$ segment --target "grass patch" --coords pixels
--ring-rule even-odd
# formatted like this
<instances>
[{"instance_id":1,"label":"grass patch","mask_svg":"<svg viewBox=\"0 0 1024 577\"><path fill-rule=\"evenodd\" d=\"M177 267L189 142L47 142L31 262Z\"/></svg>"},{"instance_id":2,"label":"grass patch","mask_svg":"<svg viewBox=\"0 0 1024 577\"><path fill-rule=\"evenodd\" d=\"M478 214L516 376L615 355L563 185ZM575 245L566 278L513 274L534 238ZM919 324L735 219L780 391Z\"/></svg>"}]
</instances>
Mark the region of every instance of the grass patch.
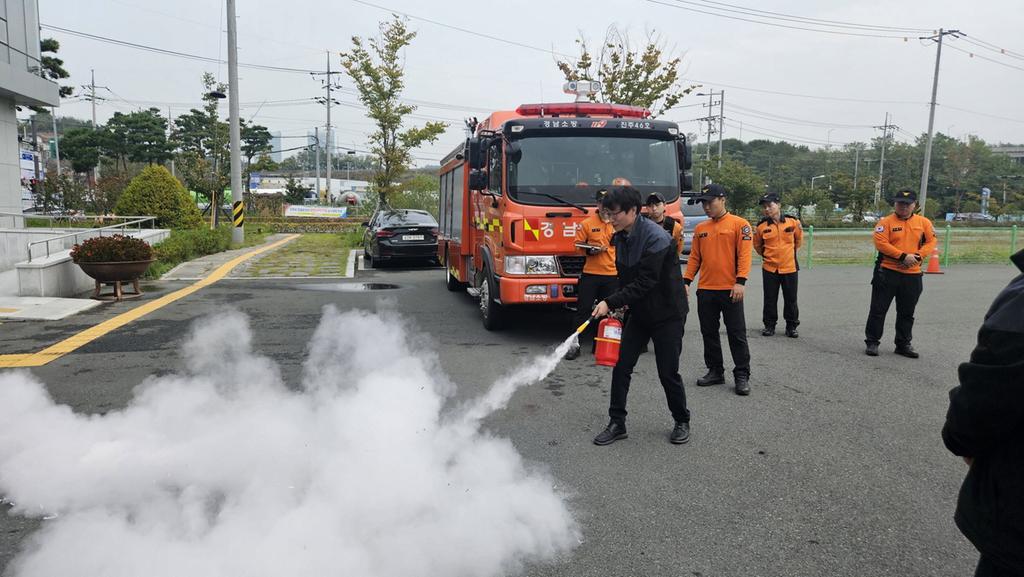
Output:
<instances>
[{"instance_id":1,"label":"grass patch","mask_svg":"<svg viewBox=\"0 0 1024 577\"><path fill-rule=\"evenodd\" d=\"M950 229L948 260L950 264L972 264L1005 263L1011 254L1012 238L1012 229L1004 228L981 229L964 227ZM871 230L856 231L847 229L837 230L815 231L813 242L813 264L871 264L875 261L876 255ZM804 245L799 252L799 259L803 267L807 265L809 234L805 229ZM940 254L944 249L946 229L940 227L937 231ZM1016 248L1022 248L1019 241Z\"/></svg>"},{"instance_id":2,"label":"grass patch","mask_svg":"<svg viewBox=\"0 0 1024 577\"><path fill-rule=\"evenodd\" d=\"M153 247L157 259L146 272L145 278L157 279L179 264L199 257L224 251L235 247L231 245L232 228L229 224L215 229L204 228L172 230L170 236ZM263 243L268 233L264 232L245 230L243 247L258 245Z\"/></svg>"},{"instance_id":3,"label":"grass patch","mask_svg":"<svg viewBox=\"0 0 1024 577\"><path fill-rule=\"evenodd\" d=\"M345 274L350 250L361 243L361 236L348 233L307 233L264 256L250 266L246 272L246 276L339 276Z\"/></svg>"}]
</instances>

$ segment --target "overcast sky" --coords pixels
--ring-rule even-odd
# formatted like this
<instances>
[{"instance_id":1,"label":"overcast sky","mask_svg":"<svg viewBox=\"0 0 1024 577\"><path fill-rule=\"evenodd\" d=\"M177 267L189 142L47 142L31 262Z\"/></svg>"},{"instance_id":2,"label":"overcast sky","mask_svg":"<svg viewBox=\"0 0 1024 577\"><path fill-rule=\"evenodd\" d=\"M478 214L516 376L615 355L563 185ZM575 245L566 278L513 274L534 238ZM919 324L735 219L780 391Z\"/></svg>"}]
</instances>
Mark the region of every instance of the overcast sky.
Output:
<instances>
[{"instance_id":1,"label":"overcast sky","mask_svg":"<svg viewBox=\"0 0 1024 577\"><path fill-rule=\"evenodd\" d=\"M447 0L432 2L405 0L291 0L238 0L239 62L291 68L325 70L329 49L334 69L341 69L338 53L351 47L351 35L372 36L391 10L407 14L418 35L406 52L407 98L422 102L416 123L426 118L450 121L451 127L436 143L418 150L419 165L438 160L462 140L462 118L529 102L567 100L555 62L559 54L575 54L574 41L581 33L592 41L600 40L611 23L627 30L639 42L653 29L683 57L684 85L702 84L701 91L725 89L725 137L798 141L813 147L870 139L890 112L898 140L907 141L926 130L936 44L917 38L928 33L851 28L829 29L899 38L867 37L806 31L737 20L759 19L785 26L808 27L807 23L725 11L743 7L806 18L867 25L919 29L954 28L969 35L964 39L945 38L934 130L962 138L971 133L991 142L1024 142L1024 42L1018 34L1024 15L1022 0L874 0L835 2L804 0L725 0L727 4L697 0L583 0L539 1ZM94 68L99 89L98 120L102 122L115 112L157 106L175 116L201 104L201 74L208 70L227 83L227 67L88 39L45 28L49 25L136 44L227 60L225 2L214 0L178 0L170 4L142 0L39 0L43 37L57 38L77 96ZM239 90L243 116L289 136L301 136L326 121L324 107L307 100L321 93L320 82L307 74L242 68ZM336 97L344 106L331 108L339 147L365 150L365 135L372 126L359 107L348 77L336 76L344 88ZM692 119L707 115L703 99L692 95L663 117L704 138L707 130ZM90 118L90 103L72 98L61 105L58 115ZM303 145L302 139L284 139L284 147ZM1008 49L1007 55L977 43ZM731 18L700 13L714 10Z\"/></svg>"}]
</instances>

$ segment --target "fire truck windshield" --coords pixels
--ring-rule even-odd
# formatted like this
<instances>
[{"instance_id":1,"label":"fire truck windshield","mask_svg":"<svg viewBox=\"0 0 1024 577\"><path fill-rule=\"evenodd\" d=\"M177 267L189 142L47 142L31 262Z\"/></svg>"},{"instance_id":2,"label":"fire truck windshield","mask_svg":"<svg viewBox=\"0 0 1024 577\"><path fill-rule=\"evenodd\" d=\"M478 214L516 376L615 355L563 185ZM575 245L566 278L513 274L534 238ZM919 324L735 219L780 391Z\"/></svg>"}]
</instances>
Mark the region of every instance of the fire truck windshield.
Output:
<instances>
[{"instance_id":1,"label":"fire truck windshield","mask_svg":"<svg viewBox=\"0 0 1024 577\"><path fill-rule=\"evenodd\" d=\"M606 135L568 136L527 137L516 141L521 152L508 160L508 192L511 198L524 204L551 205L570 203L594 206L596 190L629 184L639 190L644 198L651 192L659 192L670 202L679 196L679 176L675 141L640 137L618 137Z\"/></svg>"}]
</instances>

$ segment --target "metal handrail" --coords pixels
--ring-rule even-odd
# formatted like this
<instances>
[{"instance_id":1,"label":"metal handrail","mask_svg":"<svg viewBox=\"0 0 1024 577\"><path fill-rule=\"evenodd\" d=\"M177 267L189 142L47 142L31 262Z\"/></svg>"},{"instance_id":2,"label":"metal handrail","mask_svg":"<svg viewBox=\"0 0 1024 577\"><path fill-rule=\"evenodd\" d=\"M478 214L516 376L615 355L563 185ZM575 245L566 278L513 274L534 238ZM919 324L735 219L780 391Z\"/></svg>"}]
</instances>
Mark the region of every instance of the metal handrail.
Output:
<instances>
[{"instance_id":1,"label":"metal handrail","mask_svg":"<svg viewBox=\"0 0 1024 577\"><path fill-rule=\"evenodd\" d=\"M46 244L46 256L50 257L50 242L73 237L77 245L79 236L98 232L101 238L103 235L103 231L116 230L120 230L123 235L129 226L136 225L136 229L142 231L142 223L150 222L150 228L155 228L156 217L148 216L150 217L139 217L135 220L123 222L119 224L96 228L87 229L83 229L79 232L70 233L27 243L28 262L32 262L32 249L34 245L42 244Z\"/></svg>"},{"instance_id":2,"label":"metal handrail","mask_svg":"<svg viewBox=\"0 0 1024 577\"><path fill-rule=\"evenodd\" d=\"M129 216L109 215L89 215L85 214L79 215L63 215L28 213L17 213L0 211L0 217L11 217L27 219L46 219L50 221L50 228L69 228L67 227L57 227L53 225L54 221L58 221L65 220L69 222L80 222L92 220L131 220L147 218L147 215L133 215Z\"/></svg>"}]
</instances>

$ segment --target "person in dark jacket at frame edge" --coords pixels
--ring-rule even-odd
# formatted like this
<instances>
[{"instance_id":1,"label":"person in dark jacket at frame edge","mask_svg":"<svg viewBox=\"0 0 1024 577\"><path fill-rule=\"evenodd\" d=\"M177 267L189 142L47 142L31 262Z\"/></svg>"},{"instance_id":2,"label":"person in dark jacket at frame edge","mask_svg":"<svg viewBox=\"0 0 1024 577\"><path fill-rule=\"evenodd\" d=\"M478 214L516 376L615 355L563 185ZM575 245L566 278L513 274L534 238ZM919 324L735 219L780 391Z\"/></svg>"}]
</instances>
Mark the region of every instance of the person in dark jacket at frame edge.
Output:
<instances>
[{"instance_id":1,"label":"person in dark jacket at frame edge","mask_svg":"<svg viewBox=\"0 0 1024 577\"><path fill-rule=\"evenodd\" d=\"M639 191L629 186L613 189L604 199L603 207L616 232L613 241L616 251L616 265L619 289L594 307L593 317L606 316L610 310L629 306L628 313L622 333L619 359L613 370L608 427L594 439L594 444L605 445L626 437L626 402L633 370L643 347L649 340L653 341L659 379L664 389L669 408L675 423L669 438L672 444L686 443L690 436L690 416L679 368L683 331L688 305L683 292L683 284L674 241L661 226L646 218L640 218L641 198Z\"/></svg>"},{"instance_id":2,"label":"person in dark jacket at frame edge","mask_svg":"<svg viewBox=\"0 0 1024 577\"><path fill-rule=\"evenodd\" d=\"M979 577L1002 576L1024 577L1024 274L1020 274L996 297L986 316L978 335L978 341L969 361L959 366L959 385L950 391L950 404L942 434L945 445L954 454L962 457L970 468L960 490L954 520L961 531L981 553L975 576ZM1024 250L1010 257L1015 265L1024 273Z\"/></svg>"}]
</instances>

